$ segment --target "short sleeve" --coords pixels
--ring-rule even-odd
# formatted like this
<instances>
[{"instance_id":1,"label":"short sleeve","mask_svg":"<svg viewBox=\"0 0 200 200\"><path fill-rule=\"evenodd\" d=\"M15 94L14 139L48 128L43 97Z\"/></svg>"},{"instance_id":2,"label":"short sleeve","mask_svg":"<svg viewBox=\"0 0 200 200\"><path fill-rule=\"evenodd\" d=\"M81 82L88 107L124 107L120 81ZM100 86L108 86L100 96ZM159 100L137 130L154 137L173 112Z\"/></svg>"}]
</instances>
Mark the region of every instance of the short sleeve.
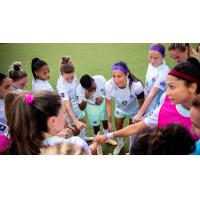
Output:
<instances>
[{"instance_id":1,"label":"short sleeve","mask_svg":"<svg viewBox=\"0 0 200 200\"><path fill-rule=\"evenodd\" d=\"M134 91L136 96L140 95L143 91L144 93L144 89L142 84L139 80L138 82L133 82L134 86Z\"/></svg>"},{"instance_id":2,"label":"short sleeve","mask_svg":"<svg viewBox=\"0 0 200 200\"><path fill-rule=\"evenodd\" d=\"M58 93L61 97L63 101L65 100L69 100L69 97L67 93L67 89L64 84L63 82L62 84L60 80L58 80L57 85L57 89Z\"/></svg>"},{"instance_id":3,"label":"short sleeve","mask_svg":"<svg viewBox=\"0 0 200 200\"><path fill-rule=\"evenodd\" d=\"M158 118L160 110L162 105L161 105L155 109L151 115L145 118L144 119L144 123L149 127L153 127L158 126Z\"/></svg>"},{"instance_id":4,"label":"short sleeve","mask_svg":"<svg viewBox=\"0 0 200 200\"><path fill-rule=\"evenodd\" d=\"M106 82L105 87L105 93L106 99L111 100L112 98L111 92L112 93L114 89L114 85L110 82L112 81L110 80Z\"/></svg>"}]
</instances>

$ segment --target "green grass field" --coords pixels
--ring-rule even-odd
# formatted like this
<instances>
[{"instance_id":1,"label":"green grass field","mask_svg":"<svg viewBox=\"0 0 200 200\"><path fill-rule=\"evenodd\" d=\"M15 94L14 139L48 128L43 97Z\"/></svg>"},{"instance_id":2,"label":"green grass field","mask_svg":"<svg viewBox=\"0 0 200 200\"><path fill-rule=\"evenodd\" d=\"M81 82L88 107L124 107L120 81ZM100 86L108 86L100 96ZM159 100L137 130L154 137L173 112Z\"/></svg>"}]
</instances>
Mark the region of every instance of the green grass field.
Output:
<instances>
[{"instance_id":1,"label":"green grass field","mask_svg":"<svg viewBox=\"0 0 200 200\"><path fill-rule=\"evenodd\" d=\"M144 81L148 62L147 56L149 44L143 43L128 43L124 44L118 43L76 43L60 44L56 43L46 44L41 43L39 44L35 43L33 44L28 43L24 44L0 44L0 72L7 73L9 66L15 61L21 61L23 65L23 68L27 71L29 84L27 90L31 90L31 82L32 78L31 69L31 61L33 57L38 57L46 61L50 65L51 75L50 82L55 89L58 76L59 76L59 64L61 56L67 55L71 57L76 67L76 72L79 79L83 74L87 73L91 75L103 75L108 81L111 77L111 68L112 64L119 60L125 61L128 65L131 71L142 80ZM103 147L104 154L112 153L114 148L109 145L104 144ZM175 63L169 57L167 53L165 60L170 67L173 67ZM125 145L122 150L121 154L128 152L129 142L128 138L125 141ZM87 132L88 135L93 135L93 129L88 125ZM168 47L168 44L165 45Z\"/></svg>"}]
</instances>

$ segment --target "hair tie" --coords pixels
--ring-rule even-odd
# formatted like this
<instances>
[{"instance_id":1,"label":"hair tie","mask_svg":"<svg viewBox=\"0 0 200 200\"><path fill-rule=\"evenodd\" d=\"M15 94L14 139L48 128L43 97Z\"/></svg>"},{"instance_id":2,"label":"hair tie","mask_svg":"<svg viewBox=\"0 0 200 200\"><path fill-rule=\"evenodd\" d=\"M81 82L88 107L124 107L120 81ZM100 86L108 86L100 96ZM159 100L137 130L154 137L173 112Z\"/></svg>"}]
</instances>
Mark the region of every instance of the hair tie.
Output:
<instances>
[{"instance_id":1,"label":"hair tie","mask_svg":"<svg viewBox=\"0 0 200 200\"><path fill-rule=\"evenodd\" d=\"M32 93L29 93L25 94L25 102L30 105L33 101L34 97L33 97Z\"/></svg>"},{"instance_id":2,"label":"hair tie","mask_svg":"<svg viewBox=\"0 0 200 200\"><path fill-rule=\"evenodd\" d=\"M126 75L129 71L125 68L124 68L121 66L117 65L113 65L112 68L112 70L119 70L125 73Z\"/></svg>"},{"instance_id":3,"label":"hair tie","mask_svg":"<svg viewBox=\"0 0 200 200\"><path fill-rule=\"evenodd\" d=\"M164 58L165 52L160 46L156 45L152 45L149 49L150 50L156 51L159 52Z\"/></svg>"}]
</instances>

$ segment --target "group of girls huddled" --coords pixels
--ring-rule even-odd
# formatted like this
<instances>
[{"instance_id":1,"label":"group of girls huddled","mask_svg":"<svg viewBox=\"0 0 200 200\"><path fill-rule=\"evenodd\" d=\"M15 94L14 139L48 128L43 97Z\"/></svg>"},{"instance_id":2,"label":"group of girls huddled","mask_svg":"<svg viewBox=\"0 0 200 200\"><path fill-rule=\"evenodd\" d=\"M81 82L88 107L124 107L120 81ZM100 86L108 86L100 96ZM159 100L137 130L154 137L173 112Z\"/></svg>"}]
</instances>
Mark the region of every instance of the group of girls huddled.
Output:
<instances>
[{"instance_id":1,"label":"group of girls huddled","mask_svg":"<svg viewBox=\"0 0 200 200\"><path fill-rule=\"evenodd\" d=\"M76 68L73 63L71 58L67 56L61 57L60 68L60 75L58 78L56 88L53 88L49 82L50 74L50 68L47 62L39 58L32 58L31 67L33 76L32 83L32 91L25 91L24 89L28 84L27 74L22 68L22 64L18 62L13 63L9 70L7 75L0 73L0 152L6 154L103 154L101 144L105 143L116 146L113 152L114 155L119 155L124 145L124 137L130 136L130 143L129 154L199 154L200 150L199 128L200 120L199 100L200 84L200 63L199 46L196 52L189 43L171 43L168 49L170 56L177 62L176 66L170 69L164 59L165 55L165 46L159 42L151 45L148 51L149 64L148 65L145 84L137 77L132 73L130 67L123 61L115 62L111 67L111 72L112 78L108 81L101 75L92 76L88 74L84 74L79 80L76 74ZM86 124L93 126L94 137L89 137L86 131ZM124 127L124 122L127 117L130 124ZM100 126L101 122L103 127L103 135L100 134ZM114 101L114 111L112 111L112 101ZM112 127L112 119L114 119L115 127ZM91 140L92 144L88 144Z\"/></svg>"}]
</instances>

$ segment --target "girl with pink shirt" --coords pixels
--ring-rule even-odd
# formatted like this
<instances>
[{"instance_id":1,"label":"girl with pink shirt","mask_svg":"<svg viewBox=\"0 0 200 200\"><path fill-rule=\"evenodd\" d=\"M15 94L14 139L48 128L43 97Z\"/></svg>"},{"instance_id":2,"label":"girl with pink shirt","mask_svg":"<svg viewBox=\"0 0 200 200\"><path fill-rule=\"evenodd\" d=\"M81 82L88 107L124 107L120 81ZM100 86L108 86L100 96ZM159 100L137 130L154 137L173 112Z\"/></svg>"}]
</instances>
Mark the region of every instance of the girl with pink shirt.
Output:
<instances>
[{"instance_id":1,"label":"girl with pink shirt","mask_svg":"<svg viewBox=\"0 0 200 200\"><path fill-rule=\"evenodd\" d=\"M128 126L124 128L114 132L109 133L105 136L106 135L97 136L95 140L99 143L103 143L106 139L110 138L111 139L115 137L124 137L140 133L146 129L146 128L158 126L159 127L164 127L172 123L181 124L189 130L194 140L197 140L198 138L195 134L191 133L191 127L192 125L190 117L190 109L192 104L192 100L196 95L200 93L200 64L198 60L194 58L189 58L186 62L178 64L170 71L167 77L167 87L166 96L164 101L152 114L152 115L137 123Z\"/></svg>"}]
</instances>

